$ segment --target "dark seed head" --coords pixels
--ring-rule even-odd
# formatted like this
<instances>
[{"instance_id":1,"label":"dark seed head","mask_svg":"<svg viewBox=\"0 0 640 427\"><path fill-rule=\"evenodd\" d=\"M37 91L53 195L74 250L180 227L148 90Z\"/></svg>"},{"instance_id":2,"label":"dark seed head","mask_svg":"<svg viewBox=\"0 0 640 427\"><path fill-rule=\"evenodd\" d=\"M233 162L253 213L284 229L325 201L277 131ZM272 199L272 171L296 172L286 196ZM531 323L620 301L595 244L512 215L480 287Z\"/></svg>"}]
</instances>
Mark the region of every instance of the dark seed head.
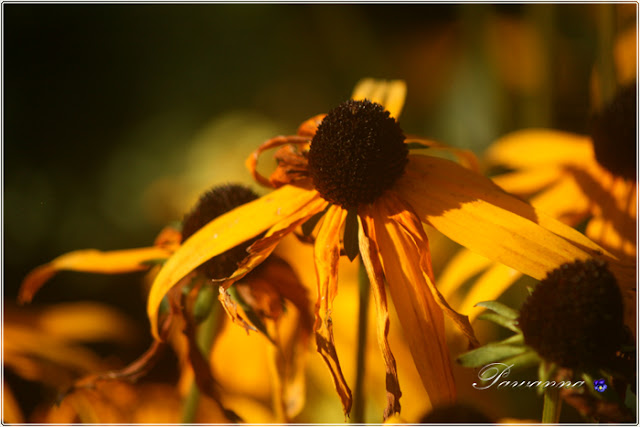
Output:
<instances>
[{"instance_id":1,"label":"dark seed head","mask_svg":"<svg viewBox=\"0 0 640 427\"><path fill-rule=\"evenodd\" d=\"M183 218L182 240L185 241L202 227L217 217L235 208L258 198L258 195L248 188L238 184L229 184L216 187L202 195L194 208ZM254 241L250 240L216 256L200 266L197 270L211 279L221 279L229 276L236 270L238 263L244 259L247 254L246 250Z\"/></svg>"},{"instance_id":2,"label":"dark seed head","mask_svg":"<svg viewBox=\"0 0 640 427\"><path fill-rule=\"evenodd\" d=\"M341 104L329 112L319 126L311 144L308 156L309 164L309 172L316 189L325 200L346 208L374 202L385 190L389 189L402 174L407 162L408 149L404 143L404 135L398 124L382 106L367 100L361 101L350 100Z\"/></svg>"},{"instance_id":3,"label":"dark seed head","mask_svg":"<svg viewBox=\"0 0 640 427\"><path fill-rule=\"evenodd\" d=\"M636 147L637 143L636 132L637 127L636 120L637 116L636 101L637 86L634 84L621 90L610 104L602 111L594 116L592 126L592 138L594 145L595 156L599 164L615 175L636 181Z\"/></svg>"},{"instance_id":4,"label":"dark seed head","mask_svg":"<svg viewBox=\"0 0 640 427\"><path fill-rule=\"evenodd\" d=\"M537 286L521 308L519 323L525 339L525 343L533 348L546 360L554 362L563 367L576 369L605 368L611 364L625 337L622 296L615 278L609 271L603 261L589 260L565 264L549 273Z\"/></svg>"}]
</instances>

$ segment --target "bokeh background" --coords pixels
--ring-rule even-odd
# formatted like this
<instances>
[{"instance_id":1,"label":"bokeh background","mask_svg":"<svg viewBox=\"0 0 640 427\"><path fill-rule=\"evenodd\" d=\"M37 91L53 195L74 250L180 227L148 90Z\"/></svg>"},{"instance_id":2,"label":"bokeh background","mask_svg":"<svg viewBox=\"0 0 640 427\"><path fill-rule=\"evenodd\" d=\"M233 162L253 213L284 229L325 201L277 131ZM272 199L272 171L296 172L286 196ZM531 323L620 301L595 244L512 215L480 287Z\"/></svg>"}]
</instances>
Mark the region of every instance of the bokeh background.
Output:
<instances>
[{"instance_id":1,"label":"bokeh background","mask_svg":"<svg viewBox=\"0 0 640 427\"><path fill-rule=\"evenodd\" d=\"M21 280L29 270L65 252L81 248L113 249L148 246L165 223L179 220L201 192L216 184L237 180L254 186L242 162L260 142L279 134L293 134L302 120L324 112L348 98L355 83L363 77L405 79L409 95L400 121L403 130L481 153L494 139L510 131L528 127L547 127L587 134L590 116L598 101L592 73L602 55L612 57L618 43L636 43L637 3L617 5L561 4L492 5L488 4L193 4L187 5L165 4L3 4L3 134L4 304L13 305ZM93 299L117 307L141 325L140 342L117 351L122 360L131 360L149 345L144 295L139 286L140 274L110 277L61 272L37 296L34 304ZM32 384L6 373L27 413L41 397ZM497 404L488 408L498 416L539 417L539 406L524 412ZM171 377L171 361L152 375Z\"/></svg>"}]
</instances>

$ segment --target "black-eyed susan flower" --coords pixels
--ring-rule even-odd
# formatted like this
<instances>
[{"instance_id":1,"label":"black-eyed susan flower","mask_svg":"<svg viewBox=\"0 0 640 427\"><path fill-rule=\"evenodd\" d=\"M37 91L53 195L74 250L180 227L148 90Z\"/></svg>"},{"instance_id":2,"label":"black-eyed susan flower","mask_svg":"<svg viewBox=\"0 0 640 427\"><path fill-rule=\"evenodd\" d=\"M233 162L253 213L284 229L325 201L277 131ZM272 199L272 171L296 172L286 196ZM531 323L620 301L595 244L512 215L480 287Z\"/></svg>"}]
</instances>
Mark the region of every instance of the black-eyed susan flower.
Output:
<instances>
[{"instance_id":1,"label":"black-eyed susan flower","mask_svg":"<svg viewBox=\"0 0 640 427\"><path fill-rule=\"evenodd\" d=\"M546 129L533 129L514 132L501 138L488 149L487 158L489 164L510 168L514 171L492 177L493 181L506 191L527 199L539 210L573 227L586 224L585 234L609 253L610 266L617 278L625 299L626 324L635 332L635 274L637 199L636 164L636 85L631 85L622 90L608 107L594 117L592 136L574 134ZM472 320L480 312L472 308L477 301L496 299L521 276L519 271L463 249L447 266L440 280L445 295L453 294L471 276L482 273L458 306L461 312L470 313Z\"/></svg>"},{"instance_id":2,"label":"black-eyed susan flower","mask_svg":"<svg viewBox=\"0 0 640 427\"><path fill-rule=\"evenodd\" d=\"M273 192L224 214L206 225L184 242L157 274L149 295L148 313L154 335L158 336L158 312L162 299L177 283L210 258L261 234L266 234L249 247L249 255L233 275L221 282L220 299L226 304L226 292L232 284L266 259L283 237L304 224L307 232L315 227L314 254L318 288L315 329L317 348L329 368L346 414L351 408L351 393L342 372L333 339L332 303L337 294L337 264L342 251L352 255L356 246L369 276L378 314L378 336L387 374L387 405L385 416L398 412L400 392L394 359L387 338L389 323L385 281L388 287L419 373L433 405L453 402L456 395L449 354L444 335L444 314L450 317L472 341L476 341L467 319L451 309L434 284L428 241L422 223L429 224L461 244L536 278L542 278L548 270L568 262L589 257L599 248L581 234L538 211L526 203L507 194L486 178L452 161L428 155L410 153L411 142L435 146L427 141L405 136L397 121L405 96L405 83L364 80L357 86L351 99L329 112L304 122L295 136L279 136L264 143L247 160L248 167L259 182L275 188ZM257 159L263 151L276 147L278 167L268 179L256 171Z\"/></svg>"},{"instance_id":3,"label":"black-eyed susan flower","mask_svg":"<svg viewBox=\"0 0 640 427\"><path fill-rule=\"evenodd\" d=\"M626 359L632 341L623 321L623 300L619 285L603 260L588 259L565 264L551 271L535 287L518 312L496 301L482 302L477 305L489 309L479 318L492 321L513 331L515 335L495 343L491 343L462 355L457 359L463 366L480 368L475 388L532 388L545 395L545 409L542 422L557 422L559 414L557 398L562 397L579 409L585 416L596 417L603 421L630 421L631 414L617 395L623 396L629 383L635 381L635 370ZM535 365L539 367L537 380L516 379L512 372L522 372L522 368ZM601 386L607 382L617 385L618 393L604 393L607 388Z\"/></svg>"},{"instance_id":4,"label":"black-eyed susan flower","mask_svg":"<svg viewBox=\"0 0 640 427\"><path fill-rule=\"evenodd\" d=\"M259 330L267 337L269 370L265 374L273 389L273 417L268 420L280 422L289 420L301 410L304 403L304 356L312 328L312 320L307 292L289 265L274 254L271 258L237 284L234 299L229 298L224 306L233 320L249 330ZM216 302L209 282L231 275L245 256L249 242L215 256L186 277L181 286L167 295L162 312L162 340L154 340L147 352L125 368L111 371L97 370L75 382L66 394L73 395L107 380L137 380L150 370L170 343L179 358L181 377L178 388L182 394L199 398L198 394L190 394L190 385L195 383L204 396L214 401L227 416L223 421L238 420L238 415L224 407L229 400L222 396L218 382L213 375L209 356L216 328L203 325L205 319L219 320L211 311ZM151 270L151 274L193 233L218 216L238 206L256 199L257 195L248 188L240 185L230 184L216 187L202 195L196 205L184 218L180 229L169 227L163 230L152 247L104 252L93 250L75 251L61 256L48 263L33 270L25 279L20 289L19 298L20 302L29 302L37 291L52 275L61 270L68 270L98 273L122 273ZM281 337L281 325L286 317L297 324ZM193 422L195 414L196 405L188 418Z\"/></svg>"}]
</instances>

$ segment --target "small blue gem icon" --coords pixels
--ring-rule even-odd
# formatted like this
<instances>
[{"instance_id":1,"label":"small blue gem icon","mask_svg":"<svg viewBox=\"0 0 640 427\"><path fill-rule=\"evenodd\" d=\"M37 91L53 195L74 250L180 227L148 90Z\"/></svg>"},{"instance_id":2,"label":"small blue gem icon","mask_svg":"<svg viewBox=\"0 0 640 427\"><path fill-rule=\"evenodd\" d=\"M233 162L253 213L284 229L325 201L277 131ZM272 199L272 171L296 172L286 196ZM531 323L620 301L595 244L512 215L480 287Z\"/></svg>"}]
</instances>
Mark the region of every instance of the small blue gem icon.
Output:
<instances>
[{"instance_id":1,"label":"small blue gem icon","mask_svg":"<svg viewBox=\"0 0 640 427\"><path fill-rule=\"evenodd\" d=\"M608 388L604 379L599 379L594 381L594 389L599 392L601 393L605 391Z\"/></svg>"}]
</instances>

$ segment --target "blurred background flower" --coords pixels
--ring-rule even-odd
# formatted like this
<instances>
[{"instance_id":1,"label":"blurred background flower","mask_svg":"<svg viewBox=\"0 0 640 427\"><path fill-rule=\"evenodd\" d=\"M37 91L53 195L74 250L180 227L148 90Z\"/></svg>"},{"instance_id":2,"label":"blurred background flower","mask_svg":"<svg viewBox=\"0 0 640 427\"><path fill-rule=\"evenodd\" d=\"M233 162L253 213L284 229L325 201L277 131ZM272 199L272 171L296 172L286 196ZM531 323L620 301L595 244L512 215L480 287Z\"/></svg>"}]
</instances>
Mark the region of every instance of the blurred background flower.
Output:
<instances>
[{"instance_id":1,"label":"blurred background flower","mask_svg":"<svg viewBox=\"0 0 640 427\"><path fill-rule=\"evenodd\" d=\"M133 5L3 4L4 56L4 301L14 301L20 282L31 269L78 247L109 250L147 246L166 223L179 219L203 191L220 182L243 182L257 189L243 163L247 155L259 143L278 133L291 134L303 120L341 102L362 76L405 80L410 89L401 126L429 138L481 153L494 139L518 129L541 126L587 135L593 95L592 80L605 15L613 34L626 34L618 43L637 45L635 3L613 5L569 4L402 4L249 4ZM115 278L61 272L38 294L35 305L97 299L128 314L143 330L134 343L107 350L120 361L132 361L150 345L141 272ZM491 418L539 418L534 395L472 390L472 374L455 372L460 398L481 406ZM308 385L309 399L300 421L343 421L341 409L323 370ZM8 372L4 376L26 420L44 398L37 383ZM403 419L416 422L430 408L420 407L421 385L409 385L417 374L398 370L403 387ZM434 254L436 276L456 246L429 229ZM176 380L176 361L168 357L148 381ZM355 302L352 317L340 320L340 325L354 324L353 335L336 330L336 346L348 349L355 334ZM378 394L367 408L368 420L377 421L384 397ZM400 367L402 356L400 333L392 344ZM343 358L345 375L352 377L354 370L347 353ZM626 83L635 79L635 72L623 71ZM622 55L615 58L620 63L638 61ZM347 286L341 286L341 301L348 300ZM336 303L336 312L349 314ZM619 64L621 70L636 69Z\"/></svg>"}]
</instances>

